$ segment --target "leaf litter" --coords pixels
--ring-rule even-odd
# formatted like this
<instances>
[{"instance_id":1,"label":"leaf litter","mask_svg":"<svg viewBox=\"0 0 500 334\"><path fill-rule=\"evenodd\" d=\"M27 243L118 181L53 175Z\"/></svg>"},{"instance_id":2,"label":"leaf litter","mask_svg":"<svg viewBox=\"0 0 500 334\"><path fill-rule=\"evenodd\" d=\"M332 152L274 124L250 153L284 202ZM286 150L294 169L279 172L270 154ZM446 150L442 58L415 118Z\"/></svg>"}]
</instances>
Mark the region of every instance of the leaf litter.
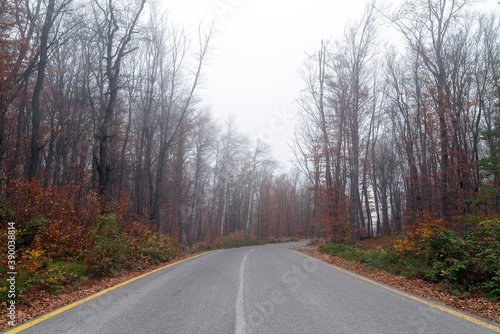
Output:
<instances>
[{"instance_id":1,"label":"leaf litter","mask_svg":"<svg viewBox=\"0 0 500 334\"><path fill-rule=\"evenodd\" d=\"M427 299L444 304L459 310L470 313L495 322L500 323L500 302L495 302L477 291L466 293L450 293L450 287L443 284L435 283L415 278L409 278L402 275L397 275L382 269L376 269L366 264L361 263L345 259L318 251L316 246L297 247L297 250L319 259L323 261L373 279L375 280Z\"/></svg>"}]
</instances>

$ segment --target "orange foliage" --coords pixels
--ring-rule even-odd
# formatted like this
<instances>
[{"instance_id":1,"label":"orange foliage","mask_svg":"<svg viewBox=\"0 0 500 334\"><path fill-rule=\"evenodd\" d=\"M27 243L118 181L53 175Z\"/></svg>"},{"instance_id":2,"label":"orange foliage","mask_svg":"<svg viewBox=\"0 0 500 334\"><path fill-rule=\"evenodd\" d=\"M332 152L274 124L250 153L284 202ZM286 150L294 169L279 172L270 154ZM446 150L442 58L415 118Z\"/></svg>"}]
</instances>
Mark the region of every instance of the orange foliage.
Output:
<instances>
[{"instance_id":1,"label":"orange foliage","mask_svg":"<svg viewBox=\"0 0 500 334\"><path fill-rule=\"evenodd\" d=\"M407 227L406 233L406 237L398 240L394 243L394 247L397 251L402 252L411 252L415 254L420 254L422 250L420 249L419 245L423 244L427 240L431 239L434 237L437 230L436 228L446 228L446 223L443 219L439 218L434 214L428 213L424 213L419 220L418 220L412 225Z\"/></svg>"},{"instance_id":2,"label":"orange foliage","mask_svg":"<svg viewBox=\"0 0 500 334\"><path fill-rule=\"evenodd\" d=\"M79 255L92 244L90 235L98 217L102 212L102 200L96 192L88 190L88 186L71 184L63 186L44 187L41 182L35 179L28 183L25 179L11 179L3 185L1 191L7 195L7 199L16 215L15 220L21 246L29 251L42 252L45 258L60 259L72 258ZM125 201L113 201L109 208L123 221L120 228L134 251L139 249L155 231L155 227L144 224L131 212L129 204ZM176 240L172 240L172 246L177 245ZM27 260L25 255L22 260Z\"/></svg>"},{"instance_id":3,"label":"orange foliage","mask_svg":"<svg viewBox=\"0 0 500 334\"><path fill-rule=\"evenodd\" d=\"M5 194L7 203L3 203L0 211L2 222L0 229L0 240L6 244L7 235L5 222L14 221L16 230L17 269L22 280L20 295L35 293L39 290L51 290L71 281L72 277L68 276L59 269L46 267L47 263L60 261L80 264L83 262L91 275L120 274L123 270L130 269L140 270L152 264L168 261L179 253L178 241L166 235L158 233L154 227L138 221L129 208L127 201L112 201L104 206L104 199L84 185L73 185L45 187L40 181L35 179L29 182L25 180L12 178L4 182L0 191ZM0 263L7 265L7 255L4 249L0 254Z\"/></svg>"},{"instance_id":4,"label":"orange foliage","mask_svg":"<svg viewBox=\"0 0 500 334\"><path fill-rule=\"evenodd\" d=\"M20 234L31 228L38 228L43 230L35 235L31 246L35 249L45 249L48 257L64 257L71 254L78 254L82 249L82 238L87 230L94 223L100 207L98 197L95 193L86 191L84 186L69 185L65 186L54 186L46 189L38 180L27 181L23 179L10 179L4 186L3 193L7 194L7 198L16 214L16 223ZM43 226L33 227L34 222L41 219L48 221Z\"/></svg>"},{"instance_id":5,"label":"orange foliage","mask_svg":"<svg viewBox=\"0 0 500 334\"><path fill-rule=\"evenodd\" d=\"M387 236L383 236L379 238L370 238L361 240L355 245L358 247L363 250L376 249L383 249L392 248L394 247L394 243L402 238L401 235L389 235Z\"/></svg>"}]
</instances>

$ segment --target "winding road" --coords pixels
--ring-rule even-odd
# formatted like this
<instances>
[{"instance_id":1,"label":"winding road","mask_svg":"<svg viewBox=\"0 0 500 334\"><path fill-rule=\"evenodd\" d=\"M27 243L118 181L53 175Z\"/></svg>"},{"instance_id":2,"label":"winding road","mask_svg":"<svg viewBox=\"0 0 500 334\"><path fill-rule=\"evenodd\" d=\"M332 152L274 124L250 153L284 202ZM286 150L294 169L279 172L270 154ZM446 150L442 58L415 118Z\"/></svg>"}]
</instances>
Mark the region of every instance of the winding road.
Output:
<instances>
[{"instance_id":1,"label":"winding road","mask_svg":"<svg viewBox=\"0 0 500 334\"><path fill-rule=\"evenodd\" d=\"M105 334L144 333L216 334L287 333L399 333L500 333L500 325L466 313L412 295L333 266L292 250L305 243L293 243L215 251L183 261L154 272L98 295L77 302L14 328L6 333L101 333Z\"/></svg>"}]
</instances>

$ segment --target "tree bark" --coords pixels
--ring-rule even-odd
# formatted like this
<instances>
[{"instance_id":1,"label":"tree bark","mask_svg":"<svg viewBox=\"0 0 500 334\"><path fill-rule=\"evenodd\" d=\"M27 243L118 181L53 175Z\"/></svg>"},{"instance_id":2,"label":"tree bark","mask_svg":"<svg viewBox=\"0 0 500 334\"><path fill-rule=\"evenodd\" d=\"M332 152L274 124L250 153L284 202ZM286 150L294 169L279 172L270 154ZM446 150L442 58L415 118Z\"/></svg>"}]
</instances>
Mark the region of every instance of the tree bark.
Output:
<instances>
[{"instance_id":1,"label":"tree bark","mask_svg":"<svg viewBox=\"0 0 500 334\"><path fill-rule=\"evenodd\" d=\"M32 102L32 116L31 120L32 124L32 131L30 149L30 160L28 174L28 179L30 180L36 177L39 163L41 146L40 139L41 112L40 109L40 98L42 94L44 80L48 57L48 41L49 35L53 22L54 9L55 5L55 0L49 0L43 25L40 38L40 49L36 83L33 91Z\"/></svg>"}]
</instances>

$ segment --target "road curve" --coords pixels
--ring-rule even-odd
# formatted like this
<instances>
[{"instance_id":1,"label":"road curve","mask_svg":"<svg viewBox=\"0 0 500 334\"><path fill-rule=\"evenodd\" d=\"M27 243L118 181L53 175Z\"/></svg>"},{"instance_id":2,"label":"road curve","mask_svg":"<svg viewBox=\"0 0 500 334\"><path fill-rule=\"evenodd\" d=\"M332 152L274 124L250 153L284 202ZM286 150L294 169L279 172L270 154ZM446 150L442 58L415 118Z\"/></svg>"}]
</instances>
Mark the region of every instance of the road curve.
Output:
<instances>
[{"instance_id":1,"label":"road curve","mask_svg":"<svg viewBox=\"0 0 500 334\"><path fill-rule=\"evenodd\" d=\"M77 303L63 312L57 312L14 328L9 333L114 333L189 333L218 334L287 333L465 333L500 333L500 325L414 296L366 279L290 250L303 244L297 243L215 251L168 267L136 280L82 303Z\"/></svg>"}]
</instances>

